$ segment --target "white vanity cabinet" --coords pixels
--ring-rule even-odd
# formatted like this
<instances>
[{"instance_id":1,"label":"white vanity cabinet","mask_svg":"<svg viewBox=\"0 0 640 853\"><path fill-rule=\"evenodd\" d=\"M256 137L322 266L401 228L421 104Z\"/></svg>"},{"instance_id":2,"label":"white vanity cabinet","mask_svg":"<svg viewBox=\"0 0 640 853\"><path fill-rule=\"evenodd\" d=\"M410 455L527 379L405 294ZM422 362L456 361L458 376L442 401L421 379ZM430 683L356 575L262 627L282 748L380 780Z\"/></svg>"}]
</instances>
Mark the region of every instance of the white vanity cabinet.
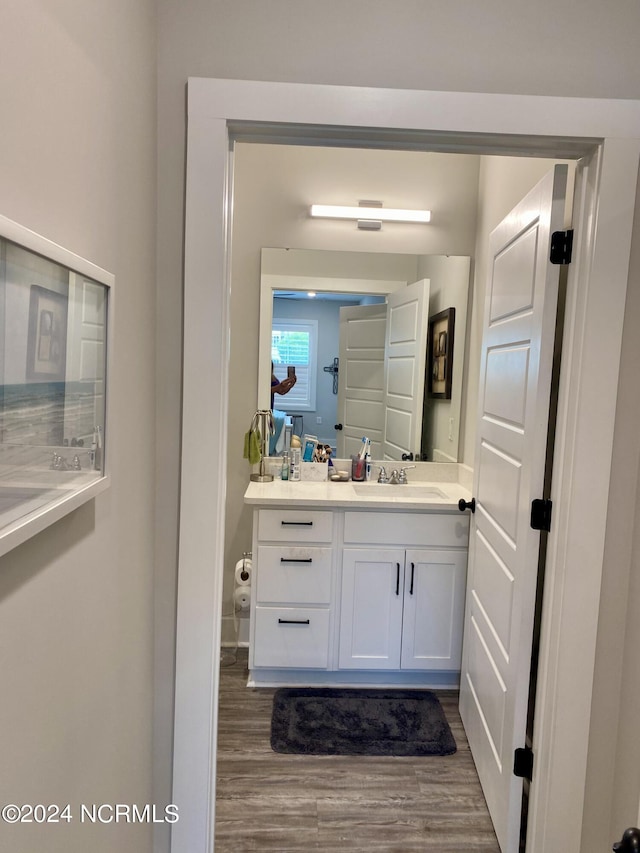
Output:
<instances>
[{"instance_id":1,"label":"white vanity cabinet","mask_svg":"<svg viewBox=\"0 0 640 853\"><path fill-rule=\"evenodd\" d=\"M332 542L334 515L331 511L316 510L260 509L254 512L254 538L253 549L255 570L249 664L250 668L298 669L315 668L326 669L329 665L329 648L334 567Z\"/></svg>"},{"instance_id":2,"label":"white vanity cabinet","mask_svg":"<svg viewBox=\"0 0 640 853\"><path fill-rule=\"evenodd\" d=\"M460 669L468 538L468 521L467 517L444 514L414 514L345 512L343 541L338 661L340 669L373 670L439 670L454 671ZM406 544L431 547L406 548Z\"/></svg>"},{"instance_id":3,"label":"white vanity cabinet","mask_svg":"<svg viewBox=\"0 0 640 853\"><path fill-rule=\"evenodd\" d=\"M471 499L462 487L438 483L437 496L417 498L408 486L406 493L391 492L389 496L374 488L370 496L355 492L351 484L273 482L265 484L251 483L245 499L253 505L253 568L249 652L250 684L267 686L298 685L396 685L456 688L459 682L470 515L457 511L458 498Z\"/></svg>"}]
</instances>

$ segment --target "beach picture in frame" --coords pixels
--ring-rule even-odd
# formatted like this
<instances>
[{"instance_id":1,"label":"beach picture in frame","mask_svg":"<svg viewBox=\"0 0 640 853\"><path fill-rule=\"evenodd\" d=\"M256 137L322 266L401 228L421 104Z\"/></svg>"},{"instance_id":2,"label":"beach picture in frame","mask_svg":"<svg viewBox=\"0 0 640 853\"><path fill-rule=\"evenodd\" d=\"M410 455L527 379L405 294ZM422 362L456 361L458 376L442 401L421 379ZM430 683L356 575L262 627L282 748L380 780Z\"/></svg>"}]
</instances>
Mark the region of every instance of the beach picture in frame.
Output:
<instances>
[{"instance_id":1,"label":"beach picture in frame","mask_svg":"<svg viewBox=\"0 0 640 853\"><path fill-rule=\"evenodd\" d=\"M33 284L30 289L29 320L27 347L27 381L65 381L66 351L68 296Z\"/></svg>"},{"instance_id":2,"label":"beach picture in frame","mask_svg":"<svg viewBox=\"0 0 640 853\"><path fill-rule=\"evenodd\" d=\"M451 399L454 337L455 321L455 308L451 307L442 311L431 317L429 321L427 383L429 397L439 399Z\"/></svg>"}]
</instances>

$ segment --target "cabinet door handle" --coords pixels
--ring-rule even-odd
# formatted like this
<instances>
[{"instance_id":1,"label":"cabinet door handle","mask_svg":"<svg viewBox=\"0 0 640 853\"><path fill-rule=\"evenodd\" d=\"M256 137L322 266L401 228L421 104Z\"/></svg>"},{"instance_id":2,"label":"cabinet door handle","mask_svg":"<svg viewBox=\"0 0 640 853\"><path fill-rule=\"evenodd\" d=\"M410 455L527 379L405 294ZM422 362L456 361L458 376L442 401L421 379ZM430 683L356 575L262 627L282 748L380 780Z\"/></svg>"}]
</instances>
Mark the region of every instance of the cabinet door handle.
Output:
<instances>
[{"instance_id":1,"label":"cabinet door handle","mask_svg":"<svg viewBox=\"0 0 640 853\"><path fill-rule=\"evenodd\" d=\"M396 590L396 596L399 596L400 580L400 563L397 563L397 569Z\"/></svg>"},{"instance_id":2,"label":"cabinet door handle","mask_svg":"<svg viewBox=\"0 0 640 853\"><path fill-rule=\"evenodd\" d=\"M282 526L306 526L313 527L313 521L286 521L282 520L281 523Z\"/></svg>"},{"instance_id":3,"label":"cabinet door handle","mask_svg":"<svg viewBox=\"0 0 640 853\"><path fill-rule=\"evenodd\" d=\"M279 624L291 624L310 625L310 619L302 620L288 620L279 618L278 621Z\"/></svg>"},{"instance_id":4,"label":"cabinet door handle","mask_svg":"<svg viewBox=\"0 0 640 853\"><path fill-rule=\"evenodd\" d=\"M279 561L283 564L294 563L300 563L311 564L314 560L311 558L301 558L297 559L293 558L285 558L281 557Z\"/></svg>"},{"instance_id":5,"label":"cabinet door handle","mask_svg":"<svg viewBox=\"0 0 640 853\"><path fill-rule=\"evenodd\" d=\"M413 596L414 581L415 565L412 561L411 566L411 576L410 589L409 594Z\"/></svg>"}]
</instances>

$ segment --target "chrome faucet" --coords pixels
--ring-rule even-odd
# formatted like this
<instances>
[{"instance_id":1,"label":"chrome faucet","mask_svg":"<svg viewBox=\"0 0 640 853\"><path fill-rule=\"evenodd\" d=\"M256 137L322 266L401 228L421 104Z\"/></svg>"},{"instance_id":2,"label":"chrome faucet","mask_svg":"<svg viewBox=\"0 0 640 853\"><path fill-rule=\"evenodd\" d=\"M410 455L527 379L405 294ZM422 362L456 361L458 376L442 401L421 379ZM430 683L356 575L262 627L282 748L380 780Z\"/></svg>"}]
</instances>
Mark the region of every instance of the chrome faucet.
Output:
<instances>
[{"instance_id":1,"label":"chrome faucet","mask_svg":"<svg viewBox=\"0 0 640 853\"><path fill-rule=\"evenodd\" d=\"M80 457L80 453L87 453L91 467L94 467L95 459L95 451L85 449L75 453L71 462L63 456L54 451L49 468L52 470L65 471L73 470L78 471L82 470L82 465Z\"/></svg>"},{"instance_id":2,"label":"chrome faucet","mask_svg":"<svg viewBox=\"0 0 640 853\"><path fill-rule=\"evenodd\" d=\"M386 470L384 466L379 466L379 470L378 483L388 483L389 479L387 475Z\"/></svg>"},{"instance_id":3,"label":"chrome faucet","mask_svg":"<svg viewBox=\"0 0 640 853\"><path fill-rule=\"evenodd\" d=\"M399 469L393 469L391 475L389 483L393 485L399 484L397 485L405 484L408 482L406 474L406 470L417 467L414 465L410 466L406 466Z\"/></svg>"},{"instance_id":4,"label":"chrome faucet","mask_svg":"<svg viewBox=\"0 0 640 853\"><path fill-rule=\"evenodd\" d=\"M402 467L401 469L392 469L390 476L387 475L386 469L382 466L378 466L379 470L378 483L381 483L393 485L406 484L408 481L406 475L406 470L417 467L414 465Z\"/></svg>"},{"instance_id":5,"label":"chrome faucet","mask_svg":"<svg viewBox=\"0 0 640 853\"><path fill-rule=\"evenodd\" d=\"M397 480L398 484L406 484L408 481L406 475L406 470L417 467L414 465L409 466L401 467Z\"/></svg>"},{"instance_id":6,"label":"chrome faucet","mask_svg":"<svg viewBox=\"0 0 640 853\"><path fill-rule=\"evenodd\" d=\"M50 469L55 470L68 470L69 466L65 458L62 456L54 452L52 458Z\"/></svg>"}]
</instances>

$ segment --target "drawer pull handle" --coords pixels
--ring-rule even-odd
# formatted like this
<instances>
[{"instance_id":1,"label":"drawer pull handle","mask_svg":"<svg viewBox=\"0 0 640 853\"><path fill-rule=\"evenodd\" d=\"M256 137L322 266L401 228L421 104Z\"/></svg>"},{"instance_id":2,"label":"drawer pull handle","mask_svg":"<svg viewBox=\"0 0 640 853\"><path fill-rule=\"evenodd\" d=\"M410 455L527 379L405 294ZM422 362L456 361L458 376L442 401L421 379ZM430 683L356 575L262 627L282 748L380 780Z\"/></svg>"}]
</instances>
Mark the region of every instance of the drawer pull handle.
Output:
<instances>
[{"instance_id":1,"label":"drawer pull handle","mask_svg":"<svg viewBox=\"0 0 640 853\"><path fill-rule=\"evenodd\" d=\"M410 595L413 595L414 583L415 564L412 561L411 566L411 574L410 591Z\"/></svg>"},{"instance_id":2,"label":"drawer pull handle","mask_svg":"<svg viewBox=\"0 0 640 853\"><path fill-rule=\"evenodd\" d=\"M288 620L279 618L278 621L279 624L291 624L310 625L310 619L302 620Z\"/></svg>"},{"instance_id":3,"label":"drawer pull handle","mask_svg":"<svg viewBox=\"0 0 640 853\"><path fill-rule=\"evenodd\" d=\"M400 580L400 563L397 563L397 569L396 590L396 596L399 596Z\"/></svg>"},{"instance_id":4,"label":"drawer pull handle","mask_svg":"<svg viewBox=\"0 0 640 853\"><path fill-rule=\"evenodd\" d=\"M280 522L282 526L304 526L313 527L313 521L284 521L284 520Z\"/></svg>"},{"instance_id":5,"label":"drawer pull handle","mask_svg":"<svg viewBox=\"0 0 640 853\"><path fill-rule=\"evenodd\" d=\"M314 560L311 558L301 558L297 559L293 558L280 558L280 562L283 564L294 563L298 563L311 564Z\"/></svg>"}]
</instances>

